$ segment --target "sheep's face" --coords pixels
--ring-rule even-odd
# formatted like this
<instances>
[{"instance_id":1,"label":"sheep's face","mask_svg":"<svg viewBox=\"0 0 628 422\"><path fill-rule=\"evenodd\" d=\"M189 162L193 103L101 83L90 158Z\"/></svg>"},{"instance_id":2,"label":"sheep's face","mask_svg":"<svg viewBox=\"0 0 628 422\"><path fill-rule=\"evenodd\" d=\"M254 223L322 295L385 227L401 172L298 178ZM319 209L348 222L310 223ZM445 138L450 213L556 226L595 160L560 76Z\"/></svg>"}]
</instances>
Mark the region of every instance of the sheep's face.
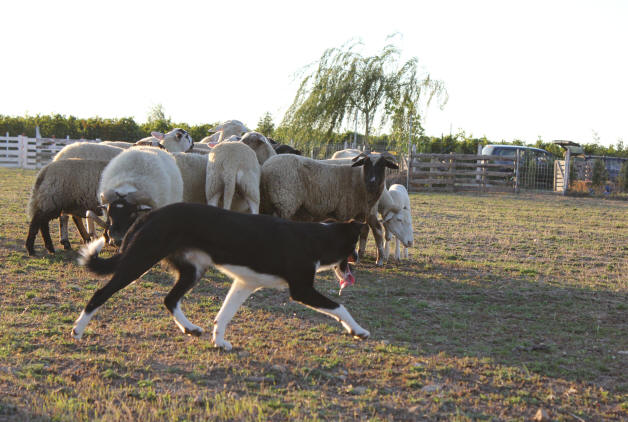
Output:
<instances>
[{"instance_id":1,"label":"sheep's face","mask_svg":"<svg viewBox=\"0 0 628 422\"><path fill-rule=\"evenodd\" d=\"M140 205L129 203L126 199L122 198L117 200L116 200L107 205L107 233L110 239L110 243L112 243L116 246L120 246L125 235L128 230L138 217L144 212L149 211L152 207L145 205Z\"/></svg>"},{"instance_id":2,"label":"sheep's face","mask_svg":"<svg viewBox=\"0 0 628 422\"><path fill-rule=\"evenodd\" d=\"M363 166L363 179L368 193L379 197L384 188L385 174L385 170L387 167L393 169L398 169L398 166L392 160L392 158L382 154L379 156L374 158L370 156L360 155L353 159L354 162L353 167L359 166Z\"/></svg>"},{"instance_id":3,"label":"sheep's face","mask_svg":"<svg viewBox=\"0 0 628 422\"><path fill-rule=\"evenodd\" d=\"M387 231L398 238L402 242L405 247L411 247L413 244L413 232L411 215L409 210L404 208L397 212L390 211L384 216L383 223Z\"/></svg>"},{"instance_id":4,"label":"sheep's face","mask_svg":"<svg viewBox=\"0 0 628 422\"><path fill-rule=\"evenodd\" d=\"M177 128L165 134L158 132L151 132L152 136L159 140L159 143L168 151L172 153L175 152L187 152L191 150L193 146L193 141L188 132L183 129Z\"/></svg>"}]
</instances>

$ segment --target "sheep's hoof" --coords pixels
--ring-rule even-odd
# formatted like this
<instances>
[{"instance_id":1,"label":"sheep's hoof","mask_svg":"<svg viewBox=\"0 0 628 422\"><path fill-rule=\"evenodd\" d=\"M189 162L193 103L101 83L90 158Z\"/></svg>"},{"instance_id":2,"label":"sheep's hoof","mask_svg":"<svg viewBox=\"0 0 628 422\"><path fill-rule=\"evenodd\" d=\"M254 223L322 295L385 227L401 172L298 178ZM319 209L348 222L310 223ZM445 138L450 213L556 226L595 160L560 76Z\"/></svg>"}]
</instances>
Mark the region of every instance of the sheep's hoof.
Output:
<instances>
[{"instance_id":1,"label":"sheep's hoof","mask_svg":"<svg viewBox=\"0 0 628 422\"><path fill-rule=\"evenodd\" d=\"M64 240L60 242L63 246L65 250L71 250L72 248L70 242L68 240ZM54 250L50 252L53 252L54 254Z\"/></svg>"},{"instance_id":2,"label":"sheep's hoof","mask_svg":"<svg viewBox=\"0 0 628 422\"><path fill-rule=\"evenodd\" d=\"M47 246L46 247L47 251L52 254L56 253L55 252L55 250L53 246L51 245Z\"/></svg>"},{"instance_id":3,"label":"sheep's hoof","mask_svg":"<svg viewBox=\"0 0 628 422\"><path fill-rule=\"evenodd\" d=\"M35 254L34 248L32 247L28 247L27 245L26 249L29 256L34 256Z\"/></svg>"}]
</instances>

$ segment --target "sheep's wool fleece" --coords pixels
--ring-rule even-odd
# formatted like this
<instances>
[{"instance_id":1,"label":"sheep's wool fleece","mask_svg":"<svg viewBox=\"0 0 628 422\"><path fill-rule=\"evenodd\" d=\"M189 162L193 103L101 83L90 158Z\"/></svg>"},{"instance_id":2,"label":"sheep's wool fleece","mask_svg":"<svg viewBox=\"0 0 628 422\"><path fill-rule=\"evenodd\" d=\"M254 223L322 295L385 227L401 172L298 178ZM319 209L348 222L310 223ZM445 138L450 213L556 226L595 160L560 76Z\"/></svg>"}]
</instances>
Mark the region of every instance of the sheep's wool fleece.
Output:
<instances>
[{"instance_id":1,"label":"sheep's wool fleece","mask_svg":"<svg viewBox=\"0 0 628 422\"><path fill-rule=\"evenodd\" d=\"M183 181L178 167L172 155L160 149L149 147L137 147L126 150L111 161L104 170L99 189L99 195L105 191L111 189L115 190L120 189L124 190L131 186L144 193L151 199L145 204L157 208L172 203L182 201L183 193Z\"/></svg>"},{"instance_id":2,"label":"sheep's wool fleece","mask_svg":"<svg viewBox=\"0 0 628 422\"><path fill-rule=\"evenodd\" d=\"M102 161L109 161L124 151L124 149L113 145L91 143L87 142L76 142L65 147L54 156L54 161L64 160L72 158L83 159L90 159Z\"/></svg>"},{"instance_id":3,"label":"sheep's wool fleece","mask_svg":"<svg viewBox=\"0 0 628 422\"><path fill-rule=\"evenodd\" d=\"M45 215L50 214L57 216L61 211L76 215L81 215L87 210L96 208L98 204L96 189L103 170L107 162L91 160L68 159L70 160L53 161L41 169L36 179L28 206L29 219L33 218L37 210Z\"/></svg>"},{"instance_id":4,"label":"sheep's wool fleece","mask_svg":"<svg viewBox=\"0 0 628 422\"><path fill-rule=\"evenodd\" d=\"M183 193L183 202L206 203L205 190L207 162L208 162L207 155L203 155L186 153L174 153L173 156L178 166L182 177L184 190Z\"/></svg>"},{"instance_id":5,"label":"sheep's wool fleece","mask_svg":"<svg viewBox=\"0 0 628 422\"><path fill-rule=\"evenodd\" d=\"M351 167L351 165L336 165L300 156L289 154L281 154L270 158L262 167L261 189L262 195L262 207L266 210L274 210L281 218L292 218L297 211L305 212L316 221L330 217L343 222L353 218L363 219L369 214L370 209L367 205L367 195L362 178L362 167Z\"/></svg>"}]
</instances>

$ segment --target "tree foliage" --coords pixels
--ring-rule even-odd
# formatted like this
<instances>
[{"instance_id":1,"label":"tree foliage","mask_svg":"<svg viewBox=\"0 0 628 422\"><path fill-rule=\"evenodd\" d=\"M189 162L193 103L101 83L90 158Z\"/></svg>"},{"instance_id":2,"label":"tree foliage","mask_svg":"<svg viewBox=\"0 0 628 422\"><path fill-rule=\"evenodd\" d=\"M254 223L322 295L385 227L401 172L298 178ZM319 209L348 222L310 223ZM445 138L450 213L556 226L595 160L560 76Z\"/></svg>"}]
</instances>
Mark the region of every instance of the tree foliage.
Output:
<instances>
[{"instance_id":1,"label":"tree foliage","mask_svg":"<svg viewBox=\"0 0 628 422\"><path fill-rule=\"evenodd\" d=\"M255 130L260 133L267 137L272 137L275 129L275 126L273 122L272 115L267 111L260 119Z\"/></svg>"},{"instance_id":2,"label":"tree foliage","mask_svg":"<svg viewBox=\"0 0 628 422\"><path fill-rule=\"evenodd\" d=\"M592 186L601 186L606 183L609 177L604 161L600 159L596 159L594 162L592 172Z\"/></svg>"},{"instance_id":3,"label":"tree foliage","mask_svg":"<svg viewBox=\"0 0 628 422\"><path fill-rule=\"evenodd\" d=\"M423 102L428 105L435 98L439 99L442 107L446 101L446 91L442 82L431 79L429 75L419 75L417 57L400 64L400 50L391 44L385 46L379 54L372 56L364 56L355 51L361 43L351 43L339 48L333 48L326 50L316 64L315 69L311 71L312 65L304 68L303 73L310 71L302 80L292 103L285 115L282 124L299 144L305 141L321 143L340 130L343 124L350 125L357 116L364 129L364 144L368 148L370 135L377 118L382 126L392 117L394 130L401 131L404 123L412 119L416 127L420 128L420 109Z\"/></svg>"}]
</instances>

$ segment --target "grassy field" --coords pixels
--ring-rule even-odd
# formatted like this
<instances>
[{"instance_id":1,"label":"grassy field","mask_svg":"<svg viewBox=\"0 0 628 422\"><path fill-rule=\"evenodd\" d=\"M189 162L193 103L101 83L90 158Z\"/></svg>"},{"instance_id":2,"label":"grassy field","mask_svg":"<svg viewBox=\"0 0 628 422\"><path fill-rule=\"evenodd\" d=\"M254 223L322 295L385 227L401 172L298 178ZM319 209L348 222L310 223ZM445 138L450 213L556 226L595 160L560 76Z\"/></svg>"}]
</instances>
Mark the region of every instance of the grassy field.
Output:
<instances>
[{"instance_id":1,"label":"grassy field","mask_svg":"<svg viewBox=\"0 0 628 422\"><path fill-rule=\"evenodd\" d=\"M336 321L289 301L287 292L261 291L250 297L229 326L226 337L235 347L228 353L212 348L208 334L198 339L181 335L162 303L172 284L170 276L157 267L109 301L90 324L81 342L70 337L71 325L96 288L105 282L75 265L76 251L58 250L54 256L46 253L39 235L36 242L37 257L28 257L23 246L27 228L25 207L36 172L0 168L0 421L29 420L173 420L531 420L541 408L551 420L627 420L628 410L628 202L572 198L547 195L484 195L412 194L416 241L409 261L375 268L371 244L368 257L354 272L358 282L340 298L359 324L371 331L372 338L363 342L350 338ZM211 271L188 295L183 305L188 318L208 331L230 284L228 278ZM320 291L337 298L337 285L330 273L322 273L316 282ZM72 244L78 248L78 235L72 231Z\"/></svg>"}]
</instances>

